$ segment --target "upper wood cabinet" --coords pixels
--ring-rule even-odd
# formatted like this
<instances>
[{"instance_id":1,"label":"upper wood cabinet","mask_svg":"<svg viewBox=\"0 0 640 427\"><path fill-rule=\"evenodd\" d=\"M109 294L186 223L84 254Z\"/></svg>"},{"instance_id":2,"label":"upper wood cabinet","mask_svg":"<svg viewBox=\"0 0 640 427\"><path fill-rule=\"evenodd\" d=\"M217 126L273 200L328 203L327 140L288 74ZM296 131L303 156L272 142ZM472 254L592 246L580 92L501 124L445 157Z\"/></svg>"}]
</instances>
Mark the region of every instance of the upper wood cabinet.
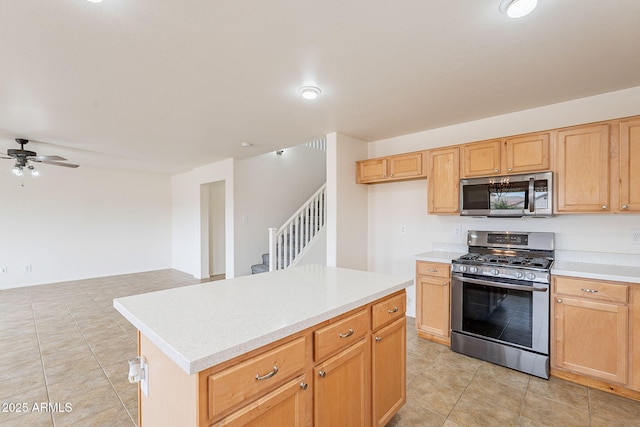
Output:
<instances>
[{"instance_id":1,"label":"upper wood cabinet","mask_svg":"<svg viewBox=\"0 0 640 427\"><path fill-rule=\"evenodd\" d=\"M621 212L640 212L640 118L630 119L620 122L620 154L619 164L620 172L620 195L619 208Z\"/></svg>"},{"instance_id":2,"label":"upper wood cabinet","mask_svg":"<svg viewBox=\"0 0 640 427\"><path fill-rule=\"evenodd\" d=\"M459 211L459 190L460 172L459 161L459 147L446 148L430 151L428 157L428 178L427 182L428 190L427 192L428 196L427 204L428 208L428 213L443 214L457 214Z\"/></svg>"},{"instance_id":3,"label":"upper wood cabinet","mask_svg":"<svg viewBox=\"0 0 640 427\"><path fill-rule=\"evenodd\" d=\"M426 152L421 151L419 152L409 153L365 160L356 162L356 182L364 184L426 178L426 170L426 162L425 160Z\"/></svg>"},{"instance_id":4,"label":"upper wood cabinet","mask_svg":"<svg viewBox=\"0 0 640 427\"><path fill-rule=\"evenodd\" d=\"M502 140L492 140L488 141L466 144L462 146L461 165L461 174L463 178L497 175L501 173L501 169L500 165L501 159L501 150Z\"/></svg>"},{"instance_id":5,"label":"upper wood cabinet","mask_svg":"<svg viewBox=\"0 0 640 427\"><path fill-rule=\"evenodd\" d=\"M556 213L584 213L611 212L609 191L610 173L610 123L583 126L557 131L557 137L555 155L555 167Z\"/></svg>"},{"instance_id":6,"label":"upper wood cabinet","mask_svg":"<svg viewBox=\"0 0 640 427\"><path fill-rule=\"evenodd\" d=\"M550 138L548 132L523 135L504 139L485 141L463 145L461 158L462 170L461 174L463 178L523 173L550 170Z\"/></svg>"}]
</instances>

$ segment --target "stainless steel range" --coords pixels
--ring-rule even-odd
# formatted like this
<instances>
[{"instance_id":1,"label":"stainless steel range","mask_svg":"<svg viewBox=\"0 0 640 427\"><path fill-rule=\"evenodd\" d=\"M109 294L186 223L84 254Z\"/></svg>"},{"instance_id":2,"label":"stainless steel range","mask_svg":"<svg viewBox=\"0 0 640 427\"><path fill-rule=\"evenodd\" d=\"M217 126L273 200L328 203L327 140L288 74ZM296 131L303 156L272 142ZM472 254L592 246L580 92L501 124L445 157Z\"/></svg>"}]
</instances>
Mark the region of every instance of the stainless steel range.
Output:
<instances>
[{"instance_id":1,"label":"stainless steel range","mask_svg":"<svg viewBox=\"0 0 640 427\"><path fill-rule=\"evenodd\" d=\"M452 262L451 313L451 350L544 378L549 378L549 336L550 272L554 257L554 234L545 232L474 231L469 231L467 240L469 252Z\"/></svg>"}]
</instances>

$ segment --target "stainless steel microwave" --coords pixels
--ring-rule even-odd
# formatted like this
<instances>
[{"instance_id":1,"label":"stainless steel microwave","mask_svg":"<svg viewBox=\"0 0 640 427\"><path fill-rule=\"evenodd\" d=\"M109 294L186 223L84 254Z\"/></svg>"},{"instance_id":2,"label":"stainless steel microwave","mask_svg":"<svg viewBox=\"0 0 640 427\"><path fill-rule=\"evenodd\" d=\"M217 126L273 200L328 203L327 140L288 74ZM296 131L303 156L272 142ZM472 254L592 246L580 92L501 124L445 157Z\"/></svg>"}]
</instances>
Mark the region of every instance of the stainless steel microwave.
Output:
<instances>
[{"instance_id":1,"label":"stainless steel microwave","mask_svg":"<svg viewBox=\"0 0 640 427\"><path fill-rule=\"evenodd\" d=\"M553 215L552 202L552 191L553 185L552 172L542 172L529 174L489 177L465 179L460 179L460 216L513 217L531 216L536 217L549 217Z\"/></svg>"}]
</instances>

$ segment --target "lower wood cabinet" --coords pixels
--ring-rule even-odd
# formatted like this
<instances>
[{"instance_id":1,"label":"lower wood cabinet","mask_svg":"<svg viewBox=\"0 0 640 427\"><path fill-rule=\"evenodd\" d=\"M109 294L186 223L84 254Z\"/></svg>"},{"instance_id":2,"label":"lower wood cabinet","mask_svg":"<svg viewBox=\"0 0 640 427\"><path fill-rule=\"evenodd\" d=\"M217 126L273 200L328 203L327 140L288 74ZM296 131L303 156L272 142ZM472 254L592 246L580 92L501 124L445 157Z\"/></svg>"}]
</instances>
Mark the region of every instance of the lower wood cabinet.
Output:
<instances>
[{"instance_id":1,"label":"lower wood cabinet","mask_svg":"<svg viewBox=\"0 0 640 427\"><path fill-rule=\"evenodd\" d=\"M306 412L304 391L308 388L304 375L287 383L281 387L214 424L214 426L219 427L225 426L232 427L282 426L283 427L301 427L306 425L305 416Z\"/></svg>"},{"instance_id":2,"label":"lower wood cabinet","mask_svg":"<svg viewBox=\"0 0 640 427\"><path fill-rule=\"evenodd\" d=\"M404 317L372 334L372 383L373 425L382 427L386 425L393 416L406 402L406 321Z\"/></svg>"},{"instance_id":3,"label":"lower wood cabinet","mask_svg":"<svg viewBox=\"0 0 640 427\"><path fill-rule=\"evenodd\" d=\"M314 426L336 426L353 427L370 425L369 363L368 340L362 340L347 349L314 368L315 383L314 388Z\"/></svg>"},{"instance_id":4,"label":"lower wood cabinet","mask_svg":"<svg viewBox=\"0 0 640 427\"><path fill-rule=\"evenodd\" d=\"M584 375L596 379L625 386L629 385L629 350L630 346L628 297L629 293L629 284L558 276L553 278L553 343L552 367L572 373Z\"/></svg>"},{"instance_id":5,"label":"lower wood cabinet","mask_svg":"<svg viewBox=\"0 0 640 427\"><path fill-rule=\"evenodd\" d=\"M450 346L450 264L417 261L416 266L416 325L418 336Z\"/></svg>"}]
</instances>

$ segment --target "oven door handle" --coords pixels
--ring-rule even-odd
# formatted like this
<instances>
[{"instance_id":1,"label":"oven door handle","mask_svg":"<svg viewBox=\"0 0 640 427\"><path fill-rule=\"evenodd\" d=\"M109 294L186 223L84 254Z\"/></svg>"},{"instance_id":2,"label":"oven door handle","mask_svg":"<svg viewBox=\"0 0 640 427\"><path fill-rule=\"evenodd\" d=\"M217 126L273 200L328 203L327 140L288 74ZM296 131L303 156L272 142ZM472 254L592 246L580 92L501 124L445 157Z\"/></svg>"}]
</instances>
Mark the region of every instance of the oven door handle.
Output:
<instances>
[{"instance_id":1,"label":"oven door handle","mask_svg":"<svg viewBox=\"0 0 640 427\"><path fill-rule=\"evenodd\" d=\"M453 277L463 282L464 282L501 288L534 292L546 292L548 289L548 287L539 287L519 285L509 284L498 282L489 281L470 278L465 277L461 277L457 275Z\"/></svg>"}]
</instances>

